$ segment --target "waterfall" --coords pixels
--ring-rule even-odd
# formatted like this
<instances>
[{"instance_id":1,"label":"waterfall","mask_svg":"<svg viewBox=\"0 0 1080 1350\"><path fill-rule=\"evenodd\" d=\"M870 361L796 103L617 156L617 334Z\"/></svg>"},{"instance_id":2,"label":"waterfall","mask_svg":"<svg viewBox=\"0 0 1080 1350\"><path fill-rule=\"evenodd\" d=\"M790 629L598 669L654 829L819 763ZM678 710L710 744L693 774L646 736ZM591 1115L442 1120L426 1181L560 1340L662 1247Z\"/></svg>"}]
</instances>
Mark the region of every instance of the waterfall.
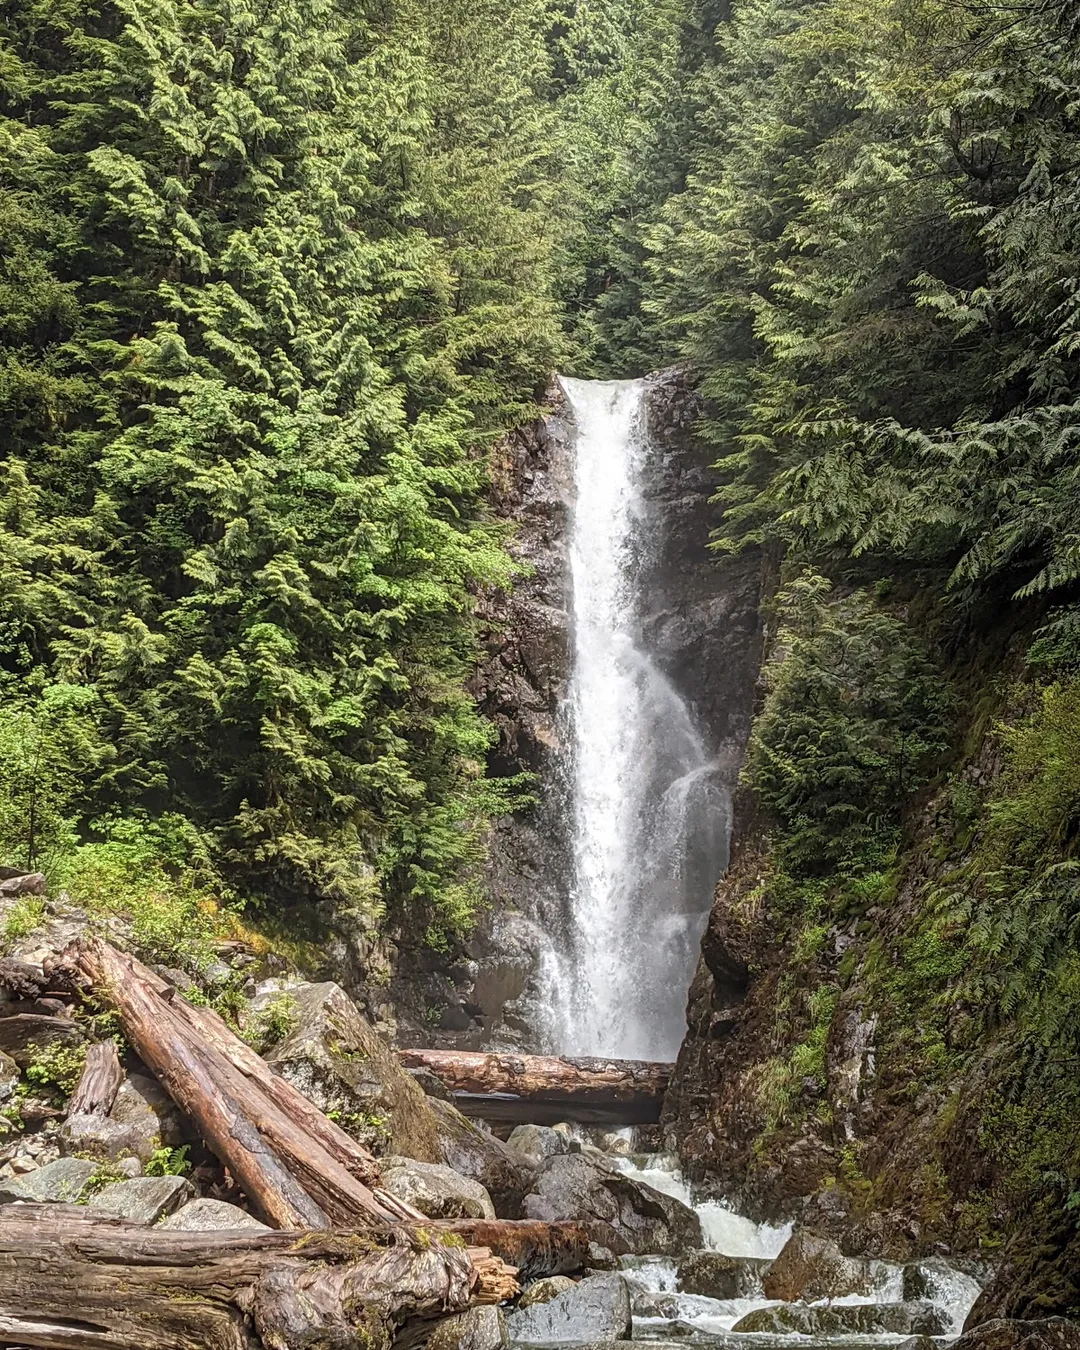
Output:
<instances>
[{"instance_id":1,"label":"waterfall","mask_svg":"<svg viewBox=\"0 0 1080 1350\"><path fill-rule=\"evenodd\" d=\"M547 1040L559 1053L673 1059L684 1033L685 1000L716 876L727 848L728 794L684 695L648 649L644 627L650 566L658 545L648 497L650 447L644 428L645 382L562 380L574 416L576 435L570 562L573 661L566 718L571 749L572 875L561 923L555 924L543 970Z\"/></svg>"}]
</instances>

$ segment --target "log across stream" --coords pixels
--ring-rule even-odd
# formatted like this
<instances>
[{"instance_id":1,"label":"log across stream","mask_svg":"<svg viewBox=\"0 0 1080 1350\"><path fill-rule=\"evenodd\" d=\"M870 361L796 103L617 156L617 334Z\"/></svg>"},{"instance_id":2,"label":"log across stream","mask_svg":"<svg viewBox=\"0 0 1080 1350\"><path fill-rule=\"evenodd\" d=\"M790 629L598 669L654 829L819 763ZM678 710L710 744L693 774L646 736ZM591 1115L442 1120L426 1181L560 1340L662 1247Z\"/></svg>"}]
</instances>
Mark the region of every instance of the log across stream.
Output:
<instances>
[{"instance_id":1,"label":"log across stream","mask_svg":"<svg viewBox=\"0 0 1080 1350\"><path fill-rule=\"evenodd\" d=\"M598 1057L568 1057L421 1049L400 1050L400 1062L423 1082L431 1074L449 1093L454 1104L464 1114L494 1122L549 1124L567 1120L596 1125L622 1126L654 1123L660 1119L664 1096L673 1067L671 1063Z\"/></svg>"}]
</instances>

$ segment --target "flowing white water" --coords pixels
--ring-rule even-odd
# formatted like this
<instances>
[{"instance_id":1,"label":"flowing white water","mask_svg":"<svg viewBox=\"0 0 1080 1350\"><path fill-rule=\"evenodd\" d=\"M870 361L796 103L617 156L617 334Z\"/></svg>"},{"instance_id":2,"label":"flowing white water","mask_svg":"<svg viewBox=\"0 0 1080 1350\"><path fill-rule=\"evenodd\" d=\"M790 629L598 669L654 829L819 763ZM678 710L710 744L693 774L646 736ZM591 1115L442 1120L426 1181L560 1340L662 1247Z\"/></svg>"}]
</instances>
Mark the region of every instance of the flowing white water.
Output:
<instances>
[{"instance_id":1,"label":"flowing white water","mask_svg":"<svg viewBox=\"0 0 1080 1350\"><path fill-rule=\"evenodd\" d=\"M543 977L549 994L547 1039L558 1052L652 1059L674 1059L684 1030L685 999L714 882L726 847L728 801L711 756L682 695L648 650L642 632L642 585L658 543L651 535L644 484L650 449L643 427L644 381L596 382L565 379L562 383L575 418L575 496L570 551L572 595L573 663L568 713L573 751L573 882L561 933L554 934Z\"/></svg>"}]
</instances>

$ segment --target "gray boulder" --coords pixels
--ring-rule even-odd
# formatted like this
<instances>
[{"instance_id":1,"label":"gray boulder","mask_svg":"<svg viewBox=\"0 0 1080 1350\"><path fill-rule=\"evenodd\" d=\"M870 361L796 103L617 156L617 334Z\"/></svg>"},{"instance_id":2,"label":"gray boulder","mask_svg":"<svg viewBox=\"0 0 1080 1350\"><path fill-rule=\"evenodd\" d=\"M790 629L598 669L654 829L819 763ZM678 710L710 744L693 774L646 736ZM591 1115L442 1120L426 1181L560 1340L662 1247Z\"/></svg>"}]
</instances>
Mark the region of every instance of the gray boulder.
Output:
<instances>
[{"instance_id":1,"label":"gray boulder","mask_svg":"<svg viewBox=\"0 0 1080 1350\"><path fill-rule=\"evenodd\" d=\"M492 1219L496 1217L491 1199L483 1184L457 1173L443 1164L426 1163L399 1156L390 1156L379 1161L383 1186L392 1194L412 1205L430 1218L446 1219L465 1218Z\"/></svg>"},{"instance_id":2,"label":"gray boulder","mask_svg":"<svg viewBox=\"0 0 1080 1350\"><path fill-rule=\"evenodd\" d=\"M566 1276L556 1275L539 1279L529 1285L520 1298L517 1305L519 1309L524 1309L537 1304L548 1302L575 1286L575 1281Z\"/></svg>"},{"instance_id":3,"label":"gray boulder","mask_svg":"<svg viewBox=\"0 0 1080 1350\"><path fill-rule=\"evenodd\" d=\"M157 1226L163 1229L179 1231L228 1231L232 1230L271 1231L269 1227L241 1208L215 1199L201 1198L192 1201L162 1220Z\"/></svg>"},{"instance_id":4,"label":"gray boulder","mask_svg":"<svg viewBox=\"0 0 1080 1350\"><path fill-rule=\"evenodd\" d=\"M517 1126L508 1137L507 1144L525 1157L532 1166L537 1167L548 1157L570 1152L570 1141L564 1133L542 1125L526 1124Z\"/></svg>"},{"instance_id":5,"label":"gray boulder","mask_svg":"<svg viewBox=\"0 0 1080 1350\"><path fill-rule=\"evenodd\" d=\"M699 1220L692 1210L674 1198L630 1178L590 1156L578 1153L552 1156L539 1167L533 1193L527 1196L523 1205L524 1217L547 1221L574 1220L585 1223L593 1240L620 1256L626 1253L672 1255L703 1246Z\"/></svg>"},{"instance_id":6,"label":"gray boulder","mask_svg":"<svg viewBox=\"0 0 1080 1350\"><path fill-rule=\"evenodd\" d=\"M714 1251L698 1251L689 1253L679 1260L677 1268L677 1286L681 1292L719 1300L742 1298L761 1298L763 1293L762 1278L771 1265L770 1260L759 1258L730 1257Z\"/></svg>"},{"instance_id":7,"label":"gray boulder","mask_svg":"<svg viewBox=\"0 0 1080 1350\"><path fill-rule=\"evenodd\" d=\"M428 1099L428 1104L436 1129L440 1161L457 1173L480 1183L488 1193L499 1217L512 1219L521 1218L524 1197L534 1184L535 1170L523 1155L469 1120L447 1101Z\"/></svg>"},{"instance_id":8,"label":"gray boulder","mask_svg":"<svg viewBox=\"0 0 1080 1350\"><path fill-rule=\"evenodd\" d=\"M499 1308L491 1305L475 1307L439 1320L427 1341L426 1350L501 1350L509 1343L505 1317Z\"/></svg>"},{"instance_id":9,"label":"gray boulder","mask_svg":"<svg viewBox=\"0 0 1080 1350\"><path fill-rule=\"evenodd\" d=\"M160 1143L156 1132L149 1136L137 1127L116 1122L104 1116L79 1112L71 1114L60 1127L59 1140L64 1154L86 1154L98 1159L114 1161L134 1156L140 1163L147 1162Z\"/></svg>"},{"instance_id":10,"label":"gray boulder","mask_svg":"<svg viewBox=\"0 0 1080 1350\"><path fill-rule=\"evenodd\" d=\"M119 1124L136 1128L148 1143L154 1140L153 1147L175 1148L192 1141L195 1136L183 1114L156 1080L145 1075L132 1073L122 1083L110 1113L110 1119Z\"/></svg>"},{"instance_id":11,"label":"gray boulder","mask_svg":"<svg viewBox=\"0 0 1080 1350\"><path fill-rule=\"evenodd\" d=\"M291 988L293 1024L282 1040L263 1055L272 1068L312 1101L323 1113L332 1113L344 1129L378 1154L393 1153L431 1163L442 1161L435 1122L424 1093L338 984L326 982L297 985Z\"/></svg>"},{"instance_id":12,"label":"gray boulder","mask_svg":"<svg viewBox=\"0 0 1080 1350\"><path fill-rule=\"evenodd\" d=\"M11 1057L5 1053L0 1052L0 1102L7 1102L11 1097L21 1077L21 1072L19 1067Z\"/></svg>"},{"instance_id":13,"label":"gray boulder","mask_svg":"<svg viewBox=\"0 0 1080 1350\"><path fill-rule=\"evenodd\" d=\"M83 1195L91 1178L97 1170L98 1164L91 1160L72 1158L61 1158L14 1179L0 1180L0 1204L17 1201L36 1202L77 1203Z\"/></svg>"},{"instance_id":14,"label":"gray boulder","mask_svg":"<svg viewBox=\"0 0 1080 1350\"><path fill-rule=\"evenodd\" d=\"M135 1223L151 1224L177 1210L195 1195L194 1188L184 1177L171 1176L144 1176L105 1185L89 1202L89 1208Z\"/></svg>"},{"instance_id":15,"label":"gray boulder","mask_svg":"<svg viewBox=\"0 0 1080 1350\"><path fill-rule=\"evenodd\" d=\"M591 1276L546 1302L538 1303L509 1315L507 1322L511 1341L538 1345L603 1340L628 1340L631 1332L631 1303L626 1283L620 1274L610 1273Z\"/></svg>"},{"instance_id":16,"label":"gray boulder","mask_svg":"<svg viewBox=\"0 0 1080 1350\"><path fill-rule=\"evenodd\" d=\"M764 1294L767 1298L790 1302L801 1299L809 1302L819 1299L869 1293L874 1285L869 1262L845 1257L836 1242L807 1230L799 1230L792 1235L763 1277Z\"/></svg>"},{"instance_id":17,"label":"gray boulder","mask_svg":"<svg viewBox=\"0 0 1080 1350\"><path fill-rule=\"evenodd\" d=\"M948 1334L952 1322L945 1310L929 1303L892 1303L821 1306L808 1306L804 1304L789 1304L753 1310L734 1325L733 1332L748 1332L825 1337L887 1334L937 1336Z\"/></svg>"}]
</instances>

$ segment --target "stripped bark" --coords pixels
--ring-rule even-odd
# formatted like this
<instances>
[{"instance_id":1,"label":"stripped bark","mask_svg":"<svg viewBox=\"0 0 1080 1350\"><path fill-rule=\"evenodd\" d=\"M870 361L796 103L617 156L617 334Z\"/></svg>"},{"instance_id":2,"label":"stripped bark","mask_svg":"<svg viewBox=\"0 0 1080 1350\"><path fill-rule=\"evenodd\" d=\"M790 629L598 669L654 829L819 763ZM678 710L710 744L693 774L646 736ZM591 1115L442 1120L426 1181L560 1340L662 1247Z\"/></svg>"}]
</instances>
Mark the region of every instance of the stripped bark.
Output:
<instances>
[{"instance_id":1,"label":"stripped bark","mask_svg":"<svg viewBox=\"0 0 1080 1350\"><path fill-rule=\"evenodd\" d=\"M123 1078L114 1041L108 1040L93 1044L88 1048L82 1074L68 1105L68 1118L78 1115L91 1116L107 1116L115 1101Z\"/></svg>"},{"instance_id":2,"label":"stripped bark","mask_svg":"<svg viewBox=\"0 0 1080 1350\"><path fill-rule=\"evenodd\" d=\"M466 1115L504 1122L539 1123L549 1120L574 1119L593 1123L624 1124L652 1123L658 1120L673 1065L663 1062L506 1054L441 1050L408 1049L398 1052L402 1065L407 1069L432 1073L451 1093L455 1105Z\"/></svg>"}]
</instances>

